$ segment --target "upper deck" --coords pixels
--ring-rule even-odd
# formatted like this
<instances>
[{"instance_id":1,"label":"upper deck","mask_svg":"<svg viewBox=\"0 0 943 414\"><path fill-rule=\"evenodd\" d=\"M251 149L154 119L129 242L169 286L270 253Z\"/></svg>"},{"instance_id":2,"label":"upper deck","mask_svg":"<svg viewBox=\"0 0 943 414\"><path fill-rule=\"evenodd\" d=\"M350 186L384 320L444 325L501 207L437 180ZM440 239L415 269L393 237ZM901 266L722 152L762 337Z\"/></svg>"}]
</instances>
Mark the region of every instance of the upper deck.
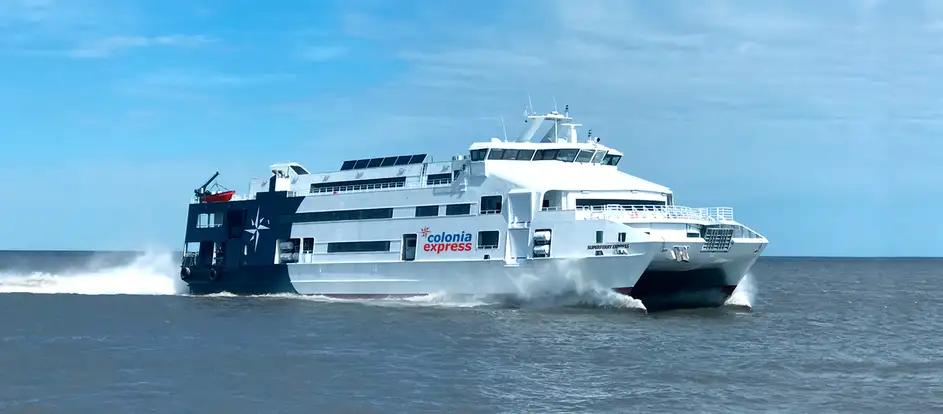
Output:
<instances>
[{"instance_id":1,"label":"upper deck","mask_svg":"<svg viewBox=\"0 0 943 414\"><path fill-rule=\"evenodd\" d=\"M410 154L343 161L337 170L313 173L296 162L271 165L271 177L252 179L247 196L242 198L254 199L259 192L286 191L293 196L307 196L390 191L431 188L443 188L460 184L462 189L479 184L486 179L500 180L507 183L509 187L543 192L558 190L575 191L632 192L659 195L662 199L671 197L671 189L617 170L624 155L619 151L601 144L599 138L588 134L584 141L578 140L576 129L581 124L574 124L568 115L554 111L544 115L528 114L526 120L530 127L519 137L514 140L493 138L489 141L472 143L465 154L457 155L446 161L437 161L427 154ZM531 141L540 128L548 123L550 127L538 142Z\"/></svg>"}]
</instances>

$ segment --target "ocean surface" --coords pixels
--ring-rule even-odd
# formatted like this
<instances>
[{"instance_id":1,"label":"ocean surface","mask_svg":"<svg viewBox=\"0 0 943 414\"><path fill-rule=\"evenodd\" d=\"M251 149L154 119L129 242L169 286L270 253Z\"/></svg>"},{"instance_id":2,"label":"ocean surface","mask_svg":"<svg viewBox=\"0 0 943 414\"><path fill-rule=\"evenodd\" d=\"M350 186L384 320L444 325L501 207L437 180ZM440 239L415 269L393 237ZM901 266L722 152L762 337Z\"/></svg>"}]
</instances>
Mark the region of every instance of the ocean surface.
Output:
<instances>
[{"instance_id":1,"label":"ocean surface","mask_svg":"<svg viewBox=\"0 0 943 414\"><path fill-rule=\"evenodd\" d=\"M293 297L182 296L173 253L0 252L0 413L26 413L468 413L801 412L894 413L943 412L943 259L847 259L761 258L729 306L717 309L644 313L636 302L597 294L531 298L514 305L436 295L412 300L350 301Z\"/></svg>"}]
</instances>

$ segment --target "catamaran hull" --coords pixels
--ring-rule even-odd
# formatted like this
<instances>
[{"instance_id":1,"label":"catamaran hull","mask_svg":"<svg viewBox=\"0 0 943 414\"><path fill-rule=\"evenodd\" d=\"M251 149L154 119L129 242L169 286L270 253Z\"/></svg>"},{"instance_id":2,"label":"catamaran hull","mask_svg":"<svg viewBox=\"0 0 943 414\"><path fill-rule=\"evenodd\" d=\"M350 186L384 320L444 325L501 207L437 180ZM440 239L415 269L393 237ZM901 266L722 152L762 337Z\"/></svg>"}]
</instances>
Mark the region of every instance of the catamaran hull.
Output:
<instances>
[{"instance_id":1,"label":"catamaran hull","mask_svg":"<svg viewBox=\"0 0 943 414\"><path fill-rule=\"evenodd\" d=\"M292 294L317 295L340 298L379 298L419 296L436 293L479 295L505 295L528 297L607 290L626 291L635 285L654 257L651 251L634 254L576 258L550 258L523 261L519 264L509 265L502 261L454 261L306 264L247 266L230 269L216 269L213 275L209 267L183 267L180 274L188 284L190 294L201 295L225 292L240 295Z\"/></svg>"},{"instance_id":2,"label":"catamaran hull","mask_svg":"<svg viewBox=\"0 0 943 414\"><path fill-rule=\"evenodd\" d=\"M686 262L670 257L670 253L656 255L635 286L630 290L620 292L642 301L649 311L717 307L725 305L765 248L765 243L736 243L726 252L700 252L701 243L691 244Z\"/></svg>"}]
</instances>

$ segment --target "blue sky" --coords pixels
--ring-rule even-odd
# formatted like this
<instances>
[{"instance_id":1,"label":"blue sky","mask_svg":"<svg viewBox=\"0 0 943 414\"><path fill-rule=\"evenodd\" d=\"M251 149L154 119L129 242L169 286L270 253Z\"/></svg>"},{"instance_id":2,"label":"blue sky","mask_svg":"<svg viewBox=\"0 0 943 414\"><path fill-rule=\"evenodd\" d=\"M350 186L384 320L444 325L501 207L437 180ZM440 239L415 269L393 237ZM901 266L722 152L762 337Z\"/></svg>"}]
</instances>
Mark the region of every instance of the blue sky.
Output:
<instances>
[{"instance_id":1,"label":"blue sky","mask_svg":"<svg viewBox=\"0 0 943 414\"><path fill-rule=\"evenodd\" d=\"M193 189L218 169L222 185L245 192L250 178L266 176L269 164L293 159L316 171L337 168L342 160L425 151L442 159L464 151L470 142L500 135L503 115L512 134L524 127L520 115L529 92L538 111L550 109L554 98L608 144L628 154L620 169L671 187L680 205L735 207L736 218L771 238L770 255L875 256L938 256L943 237L935 218L924 217L943 203L943 117L943 1L666 1L522 0L465 2L344 0L338 1L161 0L155 1L79 0L4 0L0 5L0 174L6 177L0 212L5 221L0 249L126 249L182 246L186 205Z\"/></svg>"}]
</instances>

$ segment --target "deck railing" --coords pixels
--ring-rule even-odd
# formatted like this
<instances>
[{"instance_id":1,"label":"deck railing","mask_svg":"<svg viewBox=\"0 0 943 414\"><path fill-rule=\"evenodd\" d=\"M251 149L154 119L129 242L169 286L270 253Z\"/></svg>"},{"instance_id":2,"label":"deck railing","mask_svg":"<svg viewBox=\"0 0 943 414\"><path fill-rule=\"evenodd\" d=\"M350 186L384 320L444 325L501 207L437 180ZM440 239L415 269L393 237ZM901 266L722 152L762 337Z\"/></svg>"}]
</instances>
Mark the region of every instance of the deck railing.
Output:
<instances>
[{"instance_id":1,"label":"deck railing","mask_svg":"<svg viewBox=\"0 0 943 414\"><path fill-rule=\"evenodd\" d=\"M636 221L667 220L693 220L713 222L733 221L733 209L729 207L717 207L697 208L681 206L635 205L607 205L603 206L582 206L575 209L577 219L592 220L611 220L623 222ZM548 207L543 210L553 210Z\"/></svg>"}]
</instances>

